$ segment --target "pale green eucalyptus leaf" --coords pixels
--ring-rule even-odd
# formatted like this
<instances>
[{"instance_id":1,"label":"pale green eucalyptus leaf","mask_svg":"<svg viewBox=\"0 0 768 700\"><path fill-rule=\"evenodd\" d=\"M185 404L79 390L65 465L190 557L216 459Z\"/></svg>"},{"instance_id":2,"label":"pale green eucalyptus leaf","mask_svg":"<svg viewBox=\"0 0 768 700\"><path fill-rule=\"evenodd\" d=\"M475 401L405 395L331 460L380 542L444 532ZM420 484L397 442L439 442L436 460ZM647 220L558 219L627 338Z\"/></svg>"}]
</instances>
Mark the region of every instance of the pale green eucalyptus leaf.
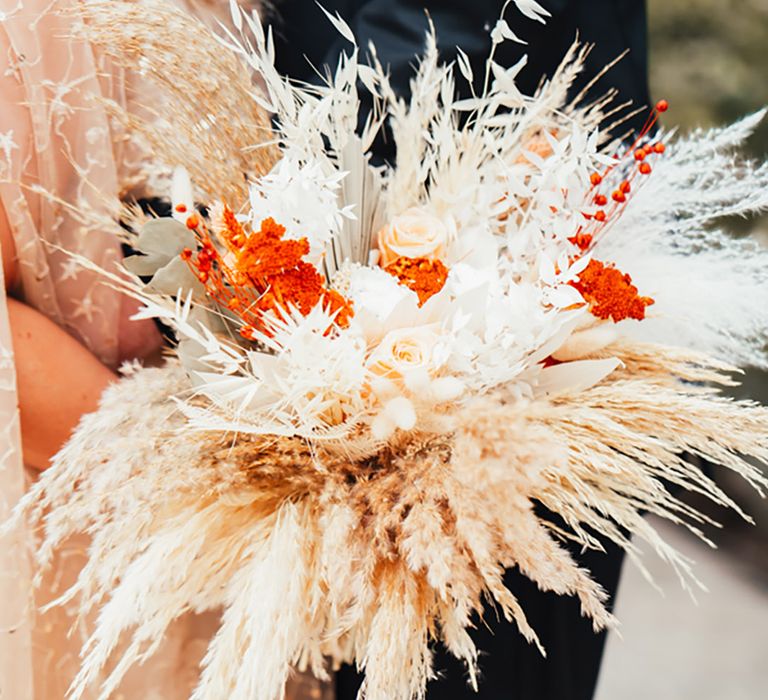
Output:
<instances>
[{"instance_id":1,"label":"pale green eucalyptus leaf","mask_svg":"<svg viewBox=\"0 0 768 700\"><path fill-rule=\"evenodd\" d=\"M196 241L193 232L174 218L165 217L148 221L141 229L134 246L140 254L127 257L124 261L125 268L131 273L140 277L153 277L153 287L162 286L165 294L169 284L173 284L175 278L186 281L188 277L183 275L177 262L182 251L186 248L196 249ZM191 283L183 285L186 290L194 286ZM160 273L167 265L172 267ZM178 291L177 286L172 293Z\"/></svg>"},{"instance_id":2,"label":"pale green eucalyptus leaf","mask_svg":"<svg viewBox=\"0 0 768 700\"><path fill-rule=\"evenodd\" d=\"M146 286L150 291L175 297L179 296L186 297L191 290L195 298L203 298L205 294L205 288L185 261L177 254L169 260L166 264L158 269Z\"/></svg>"},{"instance_id":3,"label":"pale green eucalyptus leaf","mask_svg":"<svg viewBox=\"0 0 768 700\"><path fill-rule=\"evenodd\" d=\"M194 249L196 245L195 234L183 224L175 219L168 217L149 220L142 228L137 238L135 247L141 252L150 255L154 254L159 257L164 256L168 259L177 256L186 248Z\"/></svg>"}]
</instances>

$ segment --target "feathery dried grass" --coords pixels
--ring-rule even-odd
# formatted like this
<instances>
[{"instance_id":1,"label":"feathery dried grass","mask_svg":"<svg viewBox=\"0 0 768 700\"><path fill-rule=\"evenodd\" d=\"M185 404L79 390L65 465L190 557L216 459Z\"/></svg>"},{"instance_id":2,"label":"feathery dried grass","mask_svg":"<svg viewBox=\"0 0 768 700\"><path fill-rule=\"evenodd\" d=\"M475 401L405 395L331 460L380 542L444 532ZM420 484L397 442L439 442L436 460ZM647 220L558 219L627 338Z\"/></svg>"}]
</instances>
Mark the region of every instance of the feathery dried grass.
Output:
<instances>
[{"instance_id":1,"label":"feathery dried grass","mask_svg":"<svg viewBox=\"0 0 768 700\"><path fill-rule=\"evenodd\" d=\"M105 394L99 411L84 418L75 435L25 499L19 511L44 528L38 563L44 567L58 543L72 533L86 530L93 538L89 561L68 597L78 597L83 612L99 607L98 620L73 689L75 699L96 679L123 634L132 641L102 689L105 700L127 667L152 652L171 621L186 611L223 607L222 624L207 653L194 700L278 699L293 667L307 667L322 678L325 659L355 661L366 672L365 697L371 700L423 698L431 669L431 644L438 639L467 664L472 682L476 678L477 651L471 637L472 617L488 598L534 643L539 643L517 599L502 585L504 569L517 567L543 589L576 596L597 630L613 624L603 591L557 542L564 533L533 511L537 500L567 522L568 536L588 547L599 548L599 534L636 554L631 535L647 541L690 582L690 563L666 544L641 515L647 511L693 528L705 518L670 493L667 483L702 493L717 503L737 507L686 455L701 456L735 471L760 490L768 482L744 457L768 461L768 409L726 399L703 381L731 383L724 366L697 354L651 346L620 345L609 349L625 367L587 391L545 400L506 403L501 393L475 399L456 416L457 431L450 435L407 434L367 459L351 460L346 449L293 438L238 437L182 430L183 420L167 397L183 393L188 381L178 365L134 371Z\"/></svg>"},{"instance_id":2,"label":"feathery dried grass","mask_svg":"<svg viewBox=\"0 0 768 700\"><path fill-rule=\"evenodd\" d=\"M106 0L91 0L77 9L83 20L83 32L90 42L120 65L136 70L154 86L162 99L151 101L143 91L138 101L143 102L141 114L129 113L118 103L110 103L109 108L126 127L133 138L140 138L150 146L156 164L185 167L208 201L224 199L237 204L247 200L249 180L268 172L280 156L274 145L269 116L252 96L259 88L250 72L230 51L223 50L212 30L196 18L165 1L151 0L140 3ZM153 18L152 23L145 20L149 12Z\"/></svg>"}]
</instances>

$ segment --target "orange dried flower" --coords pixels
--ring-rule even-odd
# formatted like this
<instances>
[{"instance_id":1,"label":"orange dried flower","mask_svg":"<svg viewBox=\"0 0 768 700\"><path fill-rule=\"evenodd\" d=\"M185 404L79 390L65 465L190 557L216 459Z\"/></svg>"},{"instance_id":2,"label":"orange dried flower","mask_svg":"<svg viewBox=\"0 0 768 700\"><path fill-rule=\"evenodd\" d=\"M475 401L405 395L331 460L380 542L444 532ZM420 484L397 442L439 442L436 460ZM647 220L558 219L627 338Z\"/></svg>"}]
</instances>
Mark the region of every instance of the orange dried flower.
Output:
<instances>
[{"instance_id":1,"label":"orange dried flower","mask_svg":"<svg viewBox=\"0 0 768 700\"><path fill-rule=\"evenodd\" d=\"M244 338L252 337L253 328L261 326L261 314L266 311L278 312L293 307L306 316L321 301L327 309L336 314L335 325L346 328L353 314L352 303L337 292L325 289L324 280L313 264L302 259L311 250L307 239L283 240L286 228L270 218L264 220L258 230L249 234L226 205L223 210L223 229L221 238L234 257L234 268L227 265L215 249L205 228L197 232L201 248L193 259L191 251L185 251L181 256L194 268L208 295L237 315L244 322Z\"/></svg>"},{"instance_id":2,"label":"orange dried flower","mask_svg":"<svg viewBox=\"0 0 768 700\"><path fill-rule=\"evenodd\" d=\"M582 295L589 305L591 314L601 319L611 318L615 323L628 318L639 320L645 319L646 308L655 302L652 298L639 295L637 287L633 285L631 277L612 266L593 259L579 276L579 280L571 283Z\"/></svg>"},{"instance_id":3,"label":"orange dried flower","mask_svg":"<svg viewBox=\"0 0 768 700\"><path fill-rule=\"evenodd\" d=\"M335 290L324 290L323 297L323 304L325 309L331 314L336 314L335 321L336 325L342 328L347 328L354 313L352 301L348 299Z\"/></svg>"},{"instance_id":4,"label":"orange dried flower","mask_svg":"<svg viewBox=\"0 0 768 700\"><path fill-rule=\"evenodd\" d=\"M448 276L448 269L441 261L424 257L412 258L401 256L384 268L386 272L396 277L402 285L407 287L417 294L420 306L443 288Z\"/></svg>"},{"instance_id":5,"label":"orange dried flower","mask_svg":"<svg viewBox=\"0 0 768 700\"><path fill-rule=\"evenodd\" d=\"M320 301L323 291L323 279L312 264L300 260L296 265L279 273L260 277L266 282L268 286L258 305L263 310L277 311L281 308L296 307L303 315L307 315Z\"/></svg>"},{"instance_id":6,"label":"orange dried flower","mask_svg":"<svg viewBox=\"0 0 768 700\"><path fill-rule=\"evenodd\" d=\"M224 229L221 233L221 238L230 250L234 252L241 248L247 239L247 235L242 225L237 219L233 211L225 204L223 208L222 216Z\"/></svg>"},{"instance_id":7,"label":"orange dried flower","mask_svg":"<svg viewBox=\"0 0 768 700\"><path fill-rule=\"evenodd\" d=\"M286 230L284 226L277 224L273 219L269 218L262 222L260 230L252 233L237 254L236 269L247 275L256 283L262 280L282 274L298 267L303 257L309 253L310 247L306 238L295 240L281 240Z\"/></svg>"}]
</instances>

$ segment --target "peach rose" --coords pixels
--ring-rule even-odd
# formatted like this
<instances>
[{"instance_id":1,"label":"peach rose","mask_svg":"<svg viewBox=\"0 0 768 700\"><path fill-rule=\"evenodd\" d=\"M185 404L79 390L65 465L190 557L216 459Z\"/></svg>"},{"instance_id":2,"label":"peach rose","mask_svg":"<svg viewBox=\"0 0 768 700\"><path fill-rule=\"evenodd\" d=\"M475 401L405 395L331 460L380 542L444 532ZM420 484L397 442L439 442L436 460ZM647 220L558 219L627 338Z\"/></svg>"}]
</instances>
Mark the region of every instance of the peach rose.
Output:
<instances>
[{"instance_id":1,"label":"peach rose","mask_svg":"<svg viewBox=\"0 0 768 700\"><path fill-rule=\"evenodd\" d=\"M444 257L449 240L449 230L443 221L422 209L412 208L393 218L391 222L380 230L378 234L378 247L380 254L380 263L383 268L399 257L417 258L422 257L433 259Z\"/></svg>"}]
</instances>

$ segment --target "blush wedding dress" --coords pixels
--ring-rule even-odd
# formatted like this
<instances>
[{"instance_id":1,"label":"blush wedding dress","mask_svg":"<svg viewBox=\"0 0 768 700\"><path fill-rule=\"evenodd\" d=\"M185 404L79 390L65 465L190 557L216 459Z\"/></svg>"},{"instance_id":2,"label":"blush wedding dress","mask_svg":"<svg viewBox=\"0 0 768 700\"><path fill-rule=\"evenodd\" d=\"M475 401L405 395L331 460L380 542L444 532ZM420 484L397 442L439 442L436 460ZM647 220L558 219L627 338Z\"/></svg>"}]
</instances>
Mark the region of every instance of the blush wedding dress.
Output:
<instances>
[{"instance_id":1,"label":"blush wedding dress","mask_svg":"<svg viewBox=\"0 0 768 700\"><path fill-rule=\"evenodd\" d=\"M72 333L109 367L117 366L120 295L100 282L96 274L78 268L62 250L79 253L106 269L121 257L112 201L131 187L146 155L110 118L98 98L107 97L130 108L138 77L126 73L73 34L76 19L65 11L79 0L0 0L0 201L14 238L19 278L12 293ZM43 613L40 608L67 590L85 561L86 537L75 540L57 553L54 565L35 589L28 555L34 533L18 532L0 541L0 697L4 700L62 700L79 666L79 651L88 634L89 620L76 620L60 607ZM112 697L116 700L185 700L194 688L200 662L217 622L215 613L185 616L177 621L161 650L130 673ZM20 440L14 363L2 270L0 266L0 523L5 521L33 474L25 469ZM299 675L288 691L288 699L328 697L328 688ZM226 0L176 1L210 20L229 11ZM102 213L102 226L78 217L75 207ZM89 699L99 697L95 687Z\"/></svg>"}]
</instances>

